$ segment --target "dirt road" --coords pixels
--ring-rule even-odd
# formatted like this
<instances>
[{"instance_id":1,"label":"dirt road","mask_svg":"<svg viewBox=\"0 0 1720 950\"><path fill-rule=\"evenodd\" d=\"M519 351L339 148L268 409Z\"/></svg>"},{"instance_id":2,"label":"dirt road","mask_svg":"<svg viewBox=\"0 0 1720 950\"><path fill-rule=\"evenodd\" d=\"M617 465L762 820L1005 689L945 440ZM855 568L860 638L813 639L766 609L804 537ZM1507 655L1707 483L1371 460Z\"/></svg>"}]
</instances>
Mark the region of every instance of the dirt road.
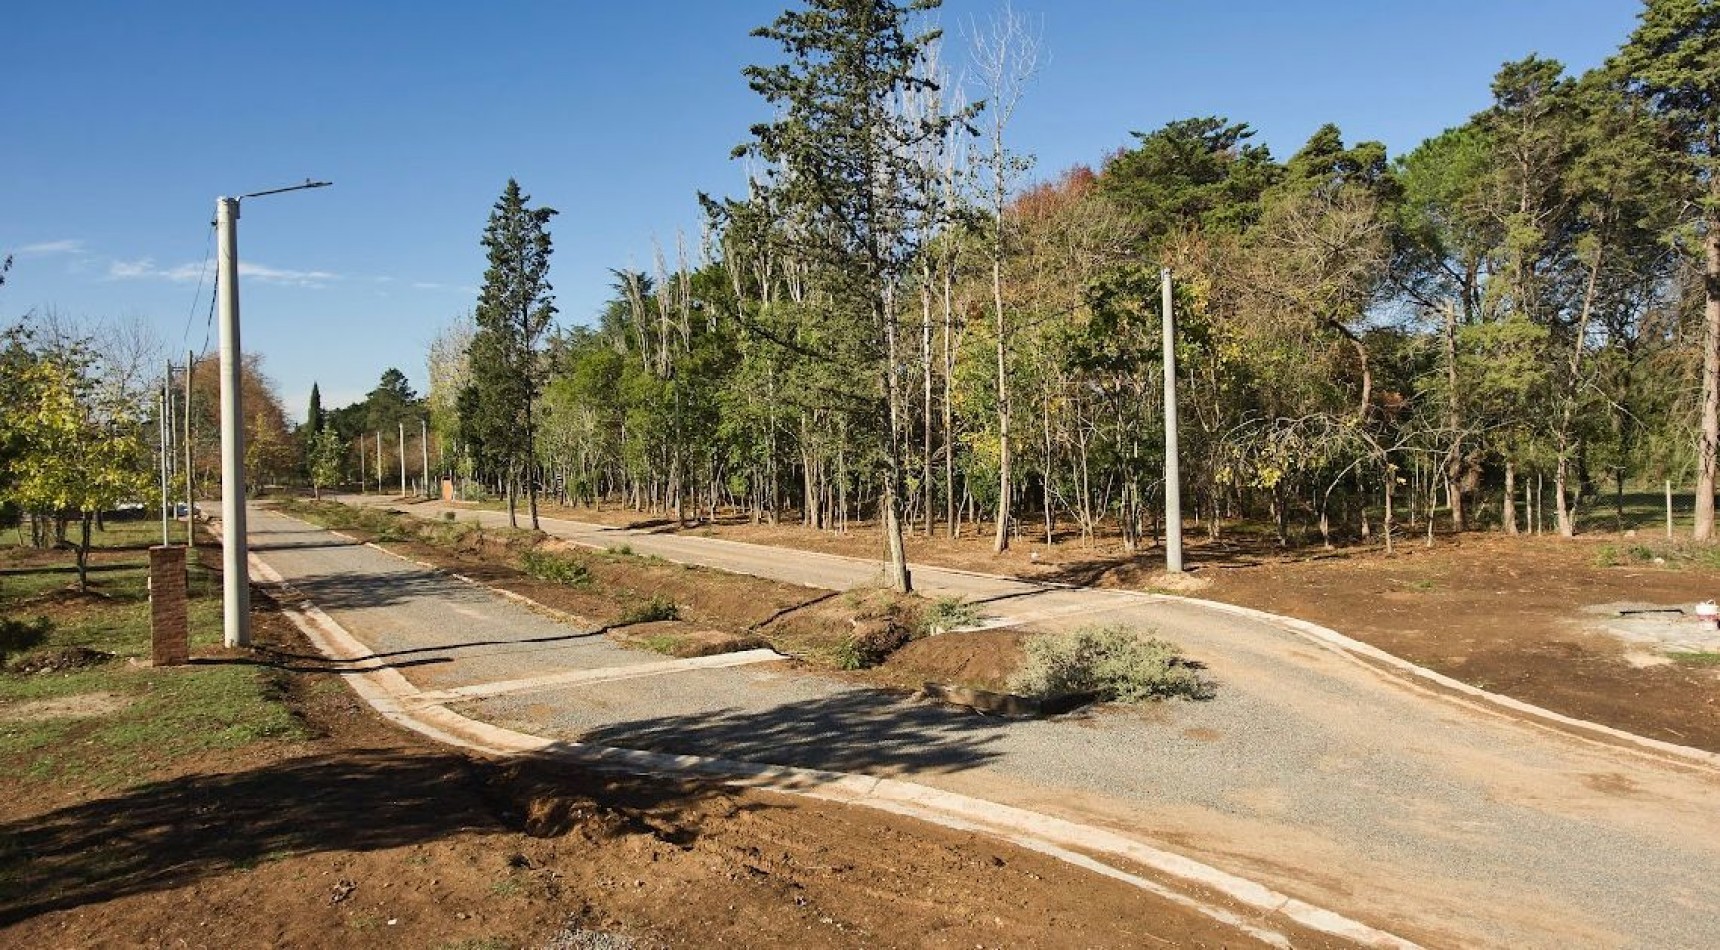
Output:
<instances>
[{"instance_id":1,"label":"dirt road","mask_svg":"<svg viewBox=\"0 0 1720 950\"><path fill-rule=\"evenodd\" d=\"M1720 778L1708 769L1671 764L1437 698L1268 624L1186 603L1113 592L1051 588L920 567L915 580L923 591L966 595L1000 621L1066 627L1103 620L1153 627L1208 664L1221 689L1211 702L1168 704L1143 714L1110 712L1040 722L1001 722L898 701L766 664L493 691L460 706L469 716L549 737L913 778L923 783L1114 828L1426 944L1477 946L1708 946L1719 932L1705 911L1720 899L1720 839L1709 820L1720 801ZM326 608L365 642L388 645L408 678L445 691L540 676L585 649L599 662L607 646L546 643L497 648L469 616L454 623L403 563L368 549L311 547L259 552L270 565L314 594L321 583ZM684 536L662 536L548 520L545 529L573 540L831 588L863 584L877 573L870 562ZM265 515L252 527L259 546L306 529ZM506 516L467 511L460 517L494 524Z\"/></svg>"}]
</instances>

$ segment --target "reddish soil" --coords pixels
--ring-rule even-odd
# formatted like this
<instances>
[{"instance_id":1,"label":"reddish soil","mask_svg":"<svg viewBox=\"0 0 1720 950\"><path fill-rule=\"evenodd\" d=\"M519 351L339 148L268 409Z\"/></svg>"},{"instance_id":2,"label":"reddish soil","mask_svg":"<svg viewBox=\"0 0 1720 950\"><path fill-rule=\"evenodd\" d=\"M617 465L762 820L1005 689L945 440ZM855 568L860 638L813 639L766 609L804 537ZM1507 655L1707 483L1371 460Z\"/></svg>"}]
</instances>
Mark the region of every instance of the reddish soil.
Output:
<instances>
[{"instance_id":1,"label":"reddish soil","mask_svg":"<svg viewBox=\"0 0 1720 950\"><path fill-rule=\"evenodd\" d=\"M1476 534L1435 548L1405 547L1391 559L1377 553L1355 553L1336 560L1266 563L1253 568L1217 571L1213 586L1197 595L1308 619L1463 681L1570 715L1675 743L1720 752L1720 674L1713 669L1670 664L1639 668L1626 661L1623 642L1589 630L1582 622L1581 607L1626 601L1685 606L1720 594L1720 576L1711 570L1652 566L1598 567L1597 548L1610 539L1511 538Z\"/></svg>"},{"instance_id":2,"label":"reddish soil","mask_svg":"<svg viewBox=\"0 0 1720 950\"><path fill-rule=\"evenodd\" d=\"M1440 536L1431 550L1417 537L1407 538L1390 557L1379 547L1285 550L1268 540L1235 536L1214 543L1198 535L1186 540L1185 558L1193 573L1176 591L1308 619L1463 681L1563 713L1667 741L1720 752L1720 669L1671 664L1639 668L1626 661L1622 642L1584 630L1580 608L1624 600L1682 606L1720 595L1720 572L1692 566L1600 566L1602 545L1627 546L1657 542L1601 531L1571 539L1474 533ZM1133 588L1168 587L1156 548L1127 557L1113 538L1063 540L1051 547L1026 535L1002 555L991 552L991 537L968 526L964 538L909 536L906 541L910 558L925 563L1030 579ZM754 525L742 518L678 527L627 508L548 510L556 516L862 557L878 557L880 546L876 526L855 523L846 534L811 530L797 524ZM962 658L927 657L929 668L960 673ZM1002 657L970 663L1002 667Z\"/></svg>"},{"instance_id":3,"label":"reddish soil","mask_svg":"<svg viewBox=\"0 0 1720 950\"><path fill-rule=\"evenodd\" d=\"M993 691L1006 691L1008 680L1023 660L1021 643L1030 633L1019 630L988 630L945 636L930 636L915 640L894 653L882 664L868 673L870 679L883 684L917 689L930 682L971 687Z\"/></svg>"},{"instance_id":4,"label":"reddish soil","mask_svg":"<svg viewBox=\"0 0 1720 950\"><path fill-rule=\"evenodd\" d=\"M1246 946L1252 941L1127 885L988 839L861 809L662 778L630 778L529 762L480 760L431 744L376 717L318 662L298 633L258 598L256 659L276 666L286 698L316 738L265 743L157 770L126 791L100 794L62 785L51 793L0 796L0 843L32 856L23 874L0 883L0 944L33 947L140 946L416 946L431 947L558 946L1118 946ZM1291 932L1300 946L1325 945L1317 937Z\"/></svg>"}]
</instances>

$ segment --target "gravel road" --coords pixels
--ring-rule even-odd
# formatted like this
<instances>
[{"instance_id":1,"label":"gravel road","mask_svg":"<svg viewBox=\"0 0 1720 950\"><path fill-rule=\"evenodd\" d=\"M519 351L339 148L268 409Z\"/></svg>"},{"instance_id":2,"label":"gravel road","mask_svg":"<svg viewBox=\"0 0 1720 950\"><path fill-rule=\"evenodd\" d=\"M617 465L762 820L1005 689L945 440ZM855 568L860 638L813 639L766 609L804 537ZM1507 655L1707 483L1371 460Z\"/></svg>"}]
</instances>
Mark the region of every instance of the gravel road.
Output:
<instances>
[{"instance_id":1,"label":"gravel road","mask_svg":"<svg viewBox=\"0 0 1720 950\"><path fill-rule=\"evenodd\" d=\"M1276 627L1186 603L1099 591L1059 589L921 566L914 575L921 590L979 600L989 614L1061 629L1105 619L1153 628L1208 665L1220 688L1213 701L1164 703L1141 711L1098 710L1048 721L1004 721L903 701L775 664L696 671L498 696L457 707L475 717L548 737L893 775L1114 828L1430 945L1708 947L1720 942L1711 909L1720 905L1720 775L1662 762L1431 696ZM250 526L261 557L360 638L424 687L461 685L657 659L586 637L479 590L260 510ZM685 536L651 534L545 519L544 529L572 540L829 588L851 587L876 577L877 565L845 558ZM460 517L498 524L506 515L461 509ZM432 517L439 505L412 507Z\"/></svg>"}]
</instances>

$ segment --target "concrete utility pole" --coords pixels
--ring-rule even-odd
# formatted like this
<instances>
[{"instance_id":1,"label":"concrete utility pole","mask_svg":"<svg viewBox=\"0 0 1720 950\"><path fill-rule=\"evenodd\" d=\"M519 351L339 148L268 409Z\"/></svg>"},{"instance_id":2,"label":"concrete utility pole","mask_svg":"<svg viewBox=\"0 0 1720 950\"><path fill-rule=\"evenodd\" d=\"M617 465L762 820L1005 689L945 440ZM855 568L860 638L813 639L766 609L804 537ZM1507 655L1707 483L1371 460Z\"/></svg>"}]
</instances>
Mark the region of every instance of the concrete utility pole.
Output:
<instances>
[{"instance_id":1,"label":"concrete utility pole","mask_svg":"<svg viewBox=\"0 0 1720 950\"><path fill-rule=\"evenodd\" d=\"M360 475L359 486L361 494L366 493L367 489L366 466L366 457L362 434L357 437L357 444L360 466Z\"/></svg>"},{"instance_id":2,"label":"concrete utility pole","mask_svg":"<svg viewBox=\"0 0 1720 950\"><path fill-rule=\"evenodd\" d=\"M303 184L232 197L218 197L216 209L217 247L217 292L220 327L219 331L223 556L223 623L225 644L231 648L250 645L248 570L248 541L245 510L244 445L241 385L242 375L242 353L239 318L238 261L236 231L242 199L328 186L328 182L307 181Z\"/></svg>"},{"instance_id":3,"label":"concrete utility pole","mask_svg":"<svg viewBox=\"0 0 1720 950\"><path fill-rule=\"evenodd\" d=\"M244 498L244 441L241 391L241 358L236 231L241 199L222 197L217 202L217 286L219 329L223 559L223 626L226 647L249 646L248 544Z\"/></svg>"},{"instance_id":4,"label":"concrete utility pole","mask_svg":"<svg viewBox=\"0 0 1720 950\"><path fill-rule=\"evenodd\" d=\"M421 419L422 486L425 497L432 498L428 477L429 469L429 462L427 428L427 419Z\"/></svg>"},{"instance_id":5,"label":"concrete utility pole","mask_svg":"<svg viewBox=\"0 0 1720 950\"><path fill-rule=\"evenodd\" d=\"M160 445L158 472L162 497L160 509L162 537L162 546L170 545L169 524L169 507L172 503L169 487L169 461L171 450L168 439L169 426L168 417L170 411L168 399L169 384L165 383L158 400L159 405L158 438Z\"/></svg>"},{"instance_id":6,"label":"concrete utility pole","mask_svg":"<svg viewBox=\"0 0 1720 950\"><path fill-rule=\"evenodd\" d=\"M1162 312L1162 355L1164 378L1165 445L1164 449L1166 573L1180 573L1183 569L1182 546L1182 520L1180 504L1180 470L1178 450L1178 420L1175 355L1175 329L1171 270L1167 268L1161 268Z\"/></svg>"},{"instance_id":7,"label":"concrete utility pole","mask_svg":"<svg viewBox=\"0 0 1720 950\"><path fill-rule=\"evenodd\" d=\"M406 463L406 456L404 438L405 429L403 420L397 421L398 431L397 439L398 443L399 466L400 474L400 496L405 497L408 493Z\"/></svg>"},{"instance_id":8,"label":"concrete utility pole","mask_svg":"<svg viewBox=\"0 0 1720 950\"><path fill-rule=\"evenodd\" d=\"M195 549L195 511L193 487L193 454L191 420L192 375L196 355L188 351L188 358L184 381L184 440L185 494L187 513L187 523L186 541L188 549Z\"/></svg>"},{"instance_id":9,"label":"concrete utility pole","mask_svg":"<svg viewBox=\"0 0 1720 950\"><path fill-rule=\"evenodd\" d=\"M382 441L381 430L376 430L375 435L376 463L375 467L378 480L378 494L385 494L384 471L384 464L382 454Z\"/></svg>"}]
</instances>

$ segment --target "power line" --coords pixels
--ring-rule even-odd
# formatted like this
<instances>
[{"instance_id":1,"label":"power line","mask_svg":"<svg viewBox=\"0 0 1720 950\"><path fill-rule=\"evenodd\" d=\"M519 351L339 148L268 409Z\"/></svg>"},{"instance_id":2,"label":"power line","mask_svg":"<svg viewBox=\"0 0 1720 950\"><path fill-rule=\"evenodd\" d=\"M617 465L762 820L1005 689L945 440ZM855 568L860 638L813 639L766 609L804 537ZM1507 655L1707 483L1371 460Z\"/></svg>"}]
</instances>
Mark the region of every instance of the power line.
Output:
<instances>
[{"instance_id":1,"label":"power line","mask_svg":"<svg viewBox=\"0 0 1720 950\"><path fill-rule=\"evenodd\" d=\"M208 270L209 259L212 252L215 227L211 222L206 239L206 246L205 257L200 268L198 284L188 311L186 324L182 335L181 346L186 345L194 316Z\"/></svg>"}]
</instances>

